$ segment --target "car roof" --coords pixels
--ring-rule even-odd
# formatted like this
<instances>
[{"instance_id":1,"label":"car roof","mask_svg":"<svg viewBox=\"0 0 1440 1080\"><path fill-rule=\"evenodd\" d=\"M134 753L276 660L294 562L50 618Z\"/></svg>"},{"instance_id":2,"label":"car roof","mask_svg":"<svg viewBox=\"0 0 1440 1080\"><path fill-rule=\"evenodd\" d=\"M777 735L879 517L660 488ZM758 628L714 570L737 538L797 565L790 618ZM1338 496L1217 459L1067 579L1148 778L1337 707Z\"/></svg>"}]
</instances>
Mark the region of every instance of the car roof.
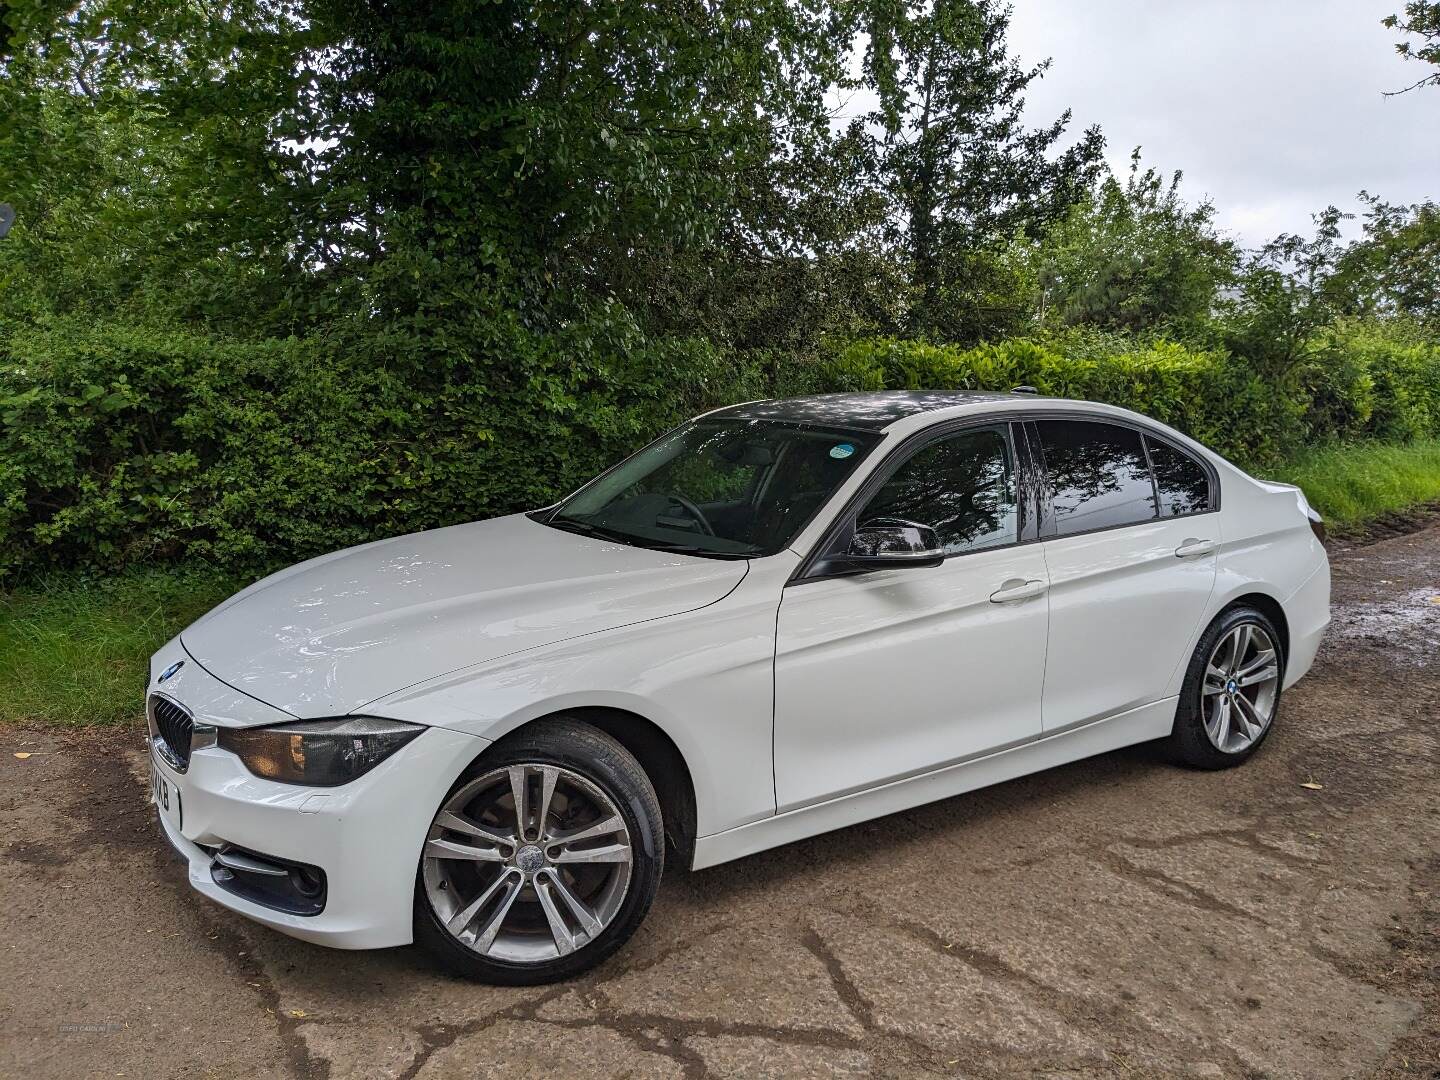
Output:
<instances>
[{"instance_id":1,"label":"car roof","mask_svg":"<svg viewBox=\"0 0 1440 1080\"><path fill-rule=\"evenodd\" d=\"M893 391L834 393L753 401L716 410L707 416L716 418L777 420L880 432L916 414L1010 401L1037 402L1036 395L971 391Z\"/></svg>"}]
</instances>

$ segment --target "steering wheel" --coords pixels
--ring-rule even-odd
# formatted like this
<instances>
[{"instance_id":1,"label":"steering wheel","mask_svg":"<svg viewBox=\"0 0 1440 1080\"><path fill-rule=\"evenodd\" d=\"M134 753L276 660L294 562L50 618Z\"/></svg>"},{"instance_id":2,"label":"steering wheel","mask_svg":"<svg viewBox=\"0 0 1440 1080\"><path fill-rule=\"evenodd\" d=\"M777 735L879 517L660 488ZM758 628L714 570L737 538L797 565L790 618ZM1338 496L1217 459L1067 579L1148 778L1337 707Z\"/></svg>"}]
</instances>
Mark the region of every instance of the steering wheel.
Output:
<instances>
[{"instance_id":1,"label":"steering wheel","mask_svg":"<svg viewBox=\"0 0 1440 1080\"><path fill-rule=\"evenodd\" d=\"M688 498L676 493L670 493L665 496L669 501L678 505L699 525L703 533L712 537L716 535L703 510Z\"/></svg>"}]
</instances>

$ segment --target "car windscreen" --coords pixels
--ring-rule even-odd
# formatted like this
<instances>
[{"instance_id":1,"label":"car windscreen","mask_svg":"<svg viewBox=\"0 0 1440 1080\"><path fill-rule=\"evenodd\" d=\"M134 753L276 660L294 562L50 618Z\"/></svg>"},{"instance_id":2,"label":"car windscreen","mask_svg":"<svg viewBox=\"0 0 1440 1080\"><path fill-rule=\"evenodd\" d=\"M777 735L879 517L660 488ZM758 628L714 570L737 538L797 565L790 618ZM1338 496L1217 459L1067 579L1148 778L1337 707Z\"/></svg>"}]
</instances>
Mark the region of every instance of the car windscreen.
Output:
<instances>
[{"instance_id":1,"label":"car windscreen","mask_svg":"<svg viewBox=\"0 0 1440 1080\"><path fill-rule=\"evenodd\" d=\"M879 440L873 435L773 420L701 419L675 429L586 486L542 519L548 525L637 545L713 557L746 557L772 554L783 549L860 463Z\"/></svg>"}]
</instances>

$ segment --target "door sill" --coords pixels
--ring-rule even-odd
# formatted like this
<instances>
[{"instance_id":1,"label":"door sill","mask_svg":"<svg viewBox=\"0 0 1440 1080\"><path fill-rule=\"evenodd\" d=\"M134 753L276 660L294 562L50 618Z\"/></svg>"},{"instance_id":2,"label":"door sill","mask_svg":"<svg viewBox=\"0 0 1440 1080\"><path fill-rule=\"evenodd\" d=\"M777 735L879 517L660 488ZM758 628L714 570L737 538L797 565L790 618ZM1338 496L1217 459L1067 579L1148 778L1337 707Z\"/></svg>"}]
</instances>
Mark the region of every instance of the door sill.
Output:
<instances>
[{"instance_id":1,"label":"door sill","mask_svg":"<svg viewBox=\"0 0 1440 1080\"><path fill-rule=\"evenodd\" d=\"M1138 743L1163 737L1171 733L1178 698L1171 697L1107 718L1072 727L977 757L820 802L809 804L729 830L696 838L692 869L701 869L802 839Z\"/></svg>"}]
</instances>

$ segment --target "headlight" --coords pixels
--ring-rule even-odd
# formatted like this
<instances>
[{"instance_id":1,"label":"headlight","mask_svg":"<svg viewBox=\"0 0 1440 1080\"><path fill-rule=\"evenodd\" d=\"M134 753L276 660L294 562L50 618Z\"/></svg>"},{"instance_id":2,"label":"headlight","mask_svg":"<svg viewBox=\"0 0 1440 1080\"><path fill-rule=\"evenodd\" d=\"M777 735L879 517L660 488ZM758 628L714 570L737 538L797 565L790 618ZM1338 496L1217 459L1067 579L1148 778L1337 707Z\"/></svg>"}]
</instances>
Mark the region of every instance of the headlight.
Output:
<instances>
[{"instance_id":1,"label":"headlight","mask_svg":"<svg viewBox=\"0 0 1440 1080\"><path fill-rule=\"evenodd\" d=\"M369 771L424 730L424 726L373 717L352 717L333 720L308 721L248 729L220 729L217 745L236 754L252 773L278 782L321 786L344 785Z\"/></svg>"}]
</instances>

